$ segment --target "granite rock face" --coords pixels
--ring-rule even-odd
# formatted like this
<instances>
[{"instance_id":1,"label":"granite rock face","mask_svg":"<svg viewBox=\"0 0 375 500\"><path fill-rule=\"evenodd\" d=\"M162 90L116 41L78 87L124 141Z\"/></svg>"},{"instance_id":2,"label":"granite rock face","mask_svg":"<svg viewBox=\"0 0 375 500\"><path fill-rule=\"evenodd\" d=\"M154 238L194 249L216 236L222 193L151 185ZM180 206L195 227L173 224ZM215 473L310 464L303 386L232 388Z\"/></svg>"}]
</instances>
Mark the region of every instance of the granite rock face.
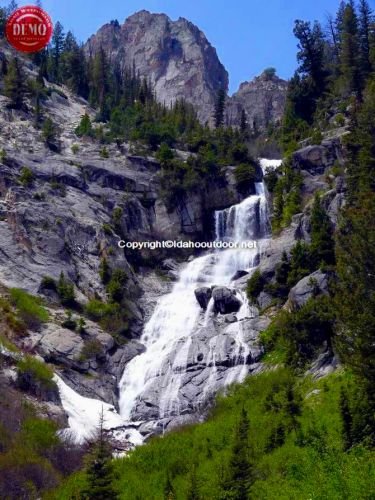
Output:
<instances>
[{"instance_id":1,"label":"granite rock face","mask_svg":"<svg viewBox=\"0 0 375 500\"><path fill-rule=\"evenodd\" d=\"M251 129L261 131L266 129L269 124L273 123L275 124L280 122L283 116L285 105L288 85L287 81L281 79L275 75L269 75L265 72L250 82L242 83L238 91L231 97L227 100L227 104L225 118L226 124L232 126L240 126L242 112L245 111L248 125Z\"/></svg>"},{"instance_id":2,"label":"granite rock face","mask_svg":"<svg viewBox=\"0 0 375 500\"><path fill-rule=\"evenodd\" d=\"M173 21L167 16L163 14L153 14L144 10L131 16L121 25L115 22L105 25L94 35L89 39L85 46L86 52L93 54L102 46L108 55L111 63L116 63L122 68L130 68L134 67L141 77L145 77L153 83L159 101L169 106L177 100L182 98L196 106L199 118L202 122L211 121L216 96L220 89L228 90L228 76L227 72L219 60L215 50L207 40L205 36L195 25L183 18Z\"/></svg>"}]
</instances>

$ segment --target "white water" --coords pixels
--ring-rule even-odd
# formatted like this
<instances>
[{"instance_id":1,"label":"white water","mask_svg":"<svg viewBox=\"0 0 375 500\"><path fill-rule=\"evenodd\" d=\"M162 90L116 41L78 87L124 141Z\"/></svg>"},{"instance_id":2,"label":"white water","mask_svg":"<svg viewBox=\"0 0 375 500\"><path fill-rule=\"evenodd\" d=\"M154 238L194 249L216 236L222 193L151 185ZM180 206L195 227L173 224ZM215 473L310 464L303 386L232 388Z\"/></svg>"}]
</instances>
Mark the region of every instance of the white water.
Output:
<instances>
[{"instance_id":1,"label":"white water","mask_svg":"<svg viewBox=\"0 0 375 500\"><path fill-rule=\"evenodd\" d=\"M256 187L256 195L250 196L241 203L215 214L216 239L222 241L244 242L258 240L258 249L233 249L216 252L195 259L185 267L171 292L160 299L150 320L146 326L141 341L146 346L146 351L128 363L119 386L120 394L120 413L124 420L142 420L142 415L137 414L137 402L145 397L157 378L159 393L159 418L179 414L181 384L186 369L189 352L198 326L208 326L213 305L212 299L202 321L202 312L195 297L194 291L200 286L229 286L236 272L240 270L249 270L255 267L256 259L269 232L266 201L263 184L259 183ZM247 373L246 360L250 351L244 340L240 323L231 325L236 341L235 368L229 370L224 385L243 380ZM203 391L203 398L209 395L216 381L215 339L211 339L209 346L209 355L205 365L211 370ZM243 306L238 314L238 318L251 317L251 312L246 299L242 297Z\"/></svg>"},{"instance_id":2,"label":"white water","mask_svg":"<svg viewBox=\"0 0 375 500\"><path fill-rule=\"evenodd\" d=\"M258 248L254 250L229 250L209 254L194 260L185 267L171 293L160 299L150 320L146 326L141 340L146 345L146 352L135 358L127 365L120 384L120 415L114 407L101 401L81 396L68 386L56 374L55 379L58 386L63 406L68 416L69 424L68 434L79 442L90 439L98 428L101 413L104 412L104 428L113 430L117 437L137 445L142 443L143 437L136 429L123 427L128 420L141 418L136 412L136 405L159 374L162 381L161 394L159 404L161 417L178 411L180 387L190 348L194 340L194 332L198 325L203 328L208 326L212 320L213 308L212 299L204 316L195 298L194 291L198 286L229 285L237 270L252 270L256 263L256 258L268 241L268 224L266 200L262 184L257 184L257 195L248 198L237 206L215 213L216 231L216 239L240 241L247 240L258 240ZM242 381L249 372L245 362L250 350L245 341L240 320L252 316L252 312L242 291L236 291L243 304L237 315L239 322L227 326L227 332L232 333L236 341L235 366L229 370L222 385L228 385L236 381ZM210 371L202 392L202 399L208 398L215 390L217 369L217 352L220 348L215 337L209 340L209 352L205 365ZM263 172L267 167L276 168L281 162L260 159ZM163 367L169 360L168 368L163 374ZM170 360L172 352L178 353Z\"/></svg>"}]
</instances>

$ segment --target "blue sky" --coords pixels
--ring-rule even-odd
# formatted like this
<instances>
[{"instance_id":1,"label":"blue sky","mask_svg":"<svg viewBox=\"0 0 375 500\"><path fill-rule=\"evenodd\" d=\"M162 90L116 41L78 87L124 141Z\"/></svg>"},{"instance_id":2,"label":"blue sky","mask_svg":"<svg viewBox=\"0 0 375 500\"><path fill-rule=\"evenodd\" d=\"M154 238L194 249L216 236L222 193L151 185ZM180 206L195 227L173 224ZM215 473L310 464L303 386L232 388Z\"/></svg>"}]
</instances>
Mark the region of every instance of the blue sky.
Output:
<instances>
[{"instance_id":1,"label":"blue sky","mask_svg":"<svg viewBox=\"0 0 375 500\"><path fill-rule=\"evenodd\" d=\"M316 20L325 21L326 14L337 10L339 0L164 0L42 0L44 6L54 20L61 20L66 30L70 28L80 40L84 41L102 25L112 19L118 19L121 23L130 15L139 10L146 9L152 12L164 12L174 19L185 17L197 25L206 35L208 39L217 50L220 59L230 74L230 90L235 92L241 82L250 79L258 74L265 68L271 66L276 67L280 76L287 78L291 76L296 66L296 43L292 33L294 19ZM19 1L20 5L34 4L33 0ZM0 0L0 6L9 2ZM370 0L371 5L375 0Z\"/></svg>"}]
</instances>

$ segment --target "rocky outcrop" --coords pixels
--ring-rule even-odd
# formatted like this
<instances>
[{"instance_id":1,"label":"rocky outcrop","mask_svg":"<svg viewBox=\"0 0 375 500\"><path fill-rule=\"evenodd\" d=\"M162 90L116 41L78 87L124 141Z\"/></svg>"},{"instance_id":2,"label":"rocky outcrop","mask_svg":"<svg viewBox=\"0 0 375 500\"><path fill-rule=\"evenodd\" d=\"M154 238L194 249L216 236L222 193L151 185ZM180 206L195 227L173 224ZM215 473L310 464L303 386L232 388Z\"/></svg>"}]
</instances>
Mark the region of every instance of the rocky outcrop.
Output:
<instances>
[{"instance_id":1,"label":"rocky outcrop","mask_svg":"<svg viewBox=\"0 0 375 500\"><path fill-rule=\"evenodd\" d=\"M329 291L329 275L319 270L301 280L290 290L287 303L285 307L290 310L294 310L299 309L306 304L308 300L319 295L328 295Z\"/></svg>"},{"instance_id":2,"label":"rocky outcrop","mask_svg":"<svg viewBox=\"0 0 375 500\"><path fill-rule=\"evenodd\" d=\"M203 310L206 310L211 299L212 295L212 289L208 287L202 287L195 290L195 295L198 302L200 306Z\"/></svg>"},{"instance_id":3,"label":"rocky outcrop","mask_svg":"<svg viewBox=\"0 0 375 500\"><path fill-rule=\"evenodd\" d=\"M339 164L343 164L343 148L340 138L322 140L321 145L315 145L307 146L293 153L292 162L293 167L308 172L314 176L323 174L327 169L333 166L336 162Z\"/></svg>"},{"instance_id":4,"label":"rocky outcrop","mask_svg":"<svg viewBox=\"0 0 375 500\"><path fill-rule=\"evenodd\" d=\"M269 124L276 124L280 122L283 116L285 106L288 82L281 79L272 73L265 72L252 81L242 83L238 91L233 96L228 99L226 108L225 117L226 124L230 126L239 126L241 122L241 115L245 112L248 126L253 130L264 131Z\"/></svg>"},{"instance_id":5,"label":"rocky outcrop","mask_svg":"<svg viewBox=\"0 0 375 500\"><path fill-rule=\"evenodd\" d=\"M241 307L242 303L236 295L236 291L225 287L215 287L212 291L212 295L214 302L214 309L216 313L227 314L238 312Z\"/></svg>"},{"instance_id":6,"label":"rocky outcrop","mask_svg":"<svg viewBox=\"0 0 375 500\"><path fill-rule=\"evenodd\" d=\"M164 14L153 14L144 10L131 16L121 25L115 22L105 25L86 42L85 49L88 54L94 54L101 46L108 55L111 64L117 64L122 68L134 68L137 73L150 80L153 84L159 101L169 106L177 100L182 98L196 106L198 115L202 122L211 121L216 97L219 90L228 88L228 74L219 60L215 50L207 40L205 36L195 25L183 18L173 21Z\"/></svg>"}]
</instances>

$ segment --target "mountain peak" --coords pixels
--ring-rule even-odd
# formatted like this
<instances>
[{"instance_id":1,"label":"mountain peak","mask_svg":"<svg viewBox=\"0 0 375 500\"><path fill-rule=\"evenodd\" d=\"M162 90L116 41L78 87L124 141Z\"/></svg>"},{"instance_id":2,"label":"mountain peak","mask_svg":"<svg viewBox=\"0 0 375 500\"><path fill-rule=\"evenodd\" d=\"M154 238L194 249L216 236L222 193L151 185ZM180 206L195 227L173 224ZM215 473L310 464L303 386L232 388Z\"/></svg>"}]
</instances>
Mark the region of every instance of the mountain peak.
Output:
<instances>
[{"instance_id":1,"label":"mountain peak","mask_svg":"<svg viewBox=\"0 0 375 500\"><path fill-rule=\"evenodd\" d=\"M135 67L136 71L143 77L150 79L154 86L158 100L169 106L178 100L182 98L196 106L199 118L202 122L211 121L216 97L220 89L228 90L228 74L218 57L215 49L209 42L201 30L191 22L183 18L173 21L166 14L154 14L144 9L127 18L119 30L115 30L106 25L88 40L85 47L87 52L94 53L102 46L112 62L119 63L121 67Z\"/></svg>"}]
</instances>

